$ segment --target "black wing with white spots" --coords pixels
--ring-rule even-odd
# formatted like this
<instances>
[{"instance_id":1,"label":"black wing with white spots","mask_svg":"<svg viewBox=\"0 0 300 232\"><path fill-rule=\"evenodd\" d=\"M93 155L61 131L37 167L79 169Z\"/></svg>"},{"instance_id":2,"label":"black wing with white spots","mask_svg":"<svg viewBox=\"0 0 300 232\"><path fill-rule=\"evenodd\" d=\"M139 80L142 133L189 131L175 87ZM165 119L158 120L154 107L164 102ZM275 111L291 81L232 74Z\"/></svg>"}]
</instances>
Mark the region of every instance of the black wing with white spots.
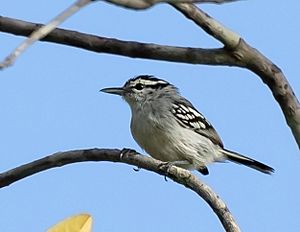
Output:
<instances>
[{"instance_id":1,"label":"black wing with white spots","mask_svg":"<svg viewBox=\"0 0 300 232\"><path fill-rule=\"evenodd\" d=\"M214 143L219 145L223 148L223 144L219 136L209 121L207 121L203 115L195 109L191 103L186 101L187 102L176 102L172 104L172 112L173 114L176 118L179 123L186 128L187 128L191 129L200 134L208 138Z\"/></svg>"}]
</instances>

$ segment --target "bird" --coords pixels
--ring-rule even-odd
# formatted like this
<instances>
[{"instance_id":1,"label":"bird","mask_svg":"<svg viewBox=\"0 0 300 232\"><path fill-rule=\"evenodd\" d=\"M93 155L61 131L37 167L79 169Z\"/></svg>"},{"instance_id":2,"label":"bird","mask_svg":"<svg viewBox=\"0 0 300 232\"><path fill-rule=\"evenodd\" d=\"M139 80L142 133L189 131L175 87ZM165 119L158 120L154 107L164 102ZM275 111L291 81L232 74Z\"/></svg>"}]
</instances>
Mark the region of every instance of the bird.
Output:
<instances>
[{"instance_id":1,"label":"bird","mask_svg":"<svg viewBox=\"0 0 300 232\"><path fill-rule=\"evenodd\" d=\"M230 161L252 168L266 174L272 174L275 170L269 166L244 155L238 153L225 148L221 139L211 123L192 105L192 103L181 95L177 87L167 81L158 78L152 75L140 75L129 79L122 87L103 88L99 91L120 96L129 104L132 115L130 125L131 132L134 139L140 147L148 153L151 157L169 164L189 170L196 170L205 175L209 174L207 166L212 163Z\"/></svg>"}]
</instances>

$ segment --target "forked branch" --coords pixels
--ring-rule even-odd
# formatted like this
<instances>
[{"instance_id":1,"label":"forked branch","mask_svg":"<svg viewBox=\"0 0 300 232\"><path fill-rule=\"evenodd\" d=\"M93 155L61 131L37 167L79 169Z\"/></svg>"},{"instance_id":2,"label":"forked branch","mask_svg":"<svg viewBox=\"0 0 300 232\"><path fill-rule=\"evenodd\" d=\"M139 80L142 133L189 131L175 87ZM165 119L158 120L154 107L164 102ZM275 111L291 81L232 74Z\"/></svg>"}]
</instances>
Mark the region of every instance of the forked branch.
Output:
<instances>
[{"instance_id":1,"label":"forked branch","mask_svg":"<svg viewBox=\"0 0 300 232\"><path fill-rule=\"evenodd\" d=\"M0 64L0 69L6 68L12 65L19 56L32 44L38 40L42 39L68 18L87 5L92 2L99 1L97 0L76 0L72 5L63 11L59 14L52 20L48 23L37 29L30 34L27 39L26 39L9 54ZM145 9L150 7L158 3L164 2L169 3L216 3L218 4L232 2L238 0L104 0L104 1L118 5L127 8L139 10L137 9Z\"/></svg>"},{"instance_id":2,"label":"forked branch","mask_svg":"<svg viewBox=\"0 0 300 232\"><path fill-rule=\"evenodd\" d=\"M245 67L258 75L264 83L268 86L277 102L278 102L285 117L286 121L292 132L300 150L300 104L292 88L279 67L278 67L260 52L246 43L246 41L241 38L235 33L218 22L207 14L192 4L186 4L180 3L178 4L172 4L175 8L199 26L210 35L224 44L231 56L236 58L236 62L235 66Z\"/></svg>"}]
</instances>

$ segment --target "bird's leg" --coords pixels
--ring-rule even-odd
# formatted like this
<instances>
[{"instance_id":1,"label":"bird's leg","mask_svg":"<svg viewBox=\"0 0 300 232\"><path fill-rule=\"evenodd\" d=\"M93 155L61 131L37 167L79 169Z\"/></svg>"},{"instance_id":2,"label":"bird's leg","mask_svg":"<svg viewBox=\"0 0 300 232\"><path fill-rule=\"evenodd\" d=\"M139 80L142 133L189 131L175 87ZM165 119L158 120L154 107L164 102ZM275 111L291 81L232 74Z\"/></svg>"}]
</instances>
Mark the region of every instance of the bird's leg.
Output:
<instances>
[{"instance_id":1,"label":"bird's leg","mask_svg":"<svg viewBox=\"0 0 300 232\"><path fill-rule=\"evenodd\" d=\"M171 166L174 166L179 167L184 169L188 169L189 166L191 166L191 162L190 162L187 160L179 160L175 161L172 161L164 162L159 165L159 168L164 169L166 169L166 172L169 172L169 168L170 170Z\"/></svg>"}]
</instances>

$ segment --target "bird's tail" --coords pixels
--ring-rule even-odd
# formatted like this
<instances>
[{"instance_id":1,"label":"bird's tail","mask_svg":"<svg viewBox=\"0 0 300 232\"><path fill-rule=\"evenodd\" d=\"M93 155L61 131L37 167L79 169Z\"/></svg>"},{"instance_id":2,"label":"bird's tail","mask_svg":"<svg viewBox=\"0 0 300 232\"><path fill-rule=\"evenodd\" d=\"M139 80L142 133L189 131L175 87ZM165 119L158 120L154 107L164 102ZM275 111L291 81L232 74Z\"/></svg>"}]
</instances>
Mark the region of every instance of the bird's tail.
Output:
<instances>
[{"instance_id":1,"label":"bird's tail","mask_svg":"<svg viewBox=\"0 0 300 232\"><path fill-rule=\"evenodd\" d=\"M227 160L234 162L238 164L241 164L257 170L266 174L272 174L274 171L274 169L262 163L250 158L237 153L226 149L223 149L222 153L226 156Z\"/></svg>"}]
</instances>

